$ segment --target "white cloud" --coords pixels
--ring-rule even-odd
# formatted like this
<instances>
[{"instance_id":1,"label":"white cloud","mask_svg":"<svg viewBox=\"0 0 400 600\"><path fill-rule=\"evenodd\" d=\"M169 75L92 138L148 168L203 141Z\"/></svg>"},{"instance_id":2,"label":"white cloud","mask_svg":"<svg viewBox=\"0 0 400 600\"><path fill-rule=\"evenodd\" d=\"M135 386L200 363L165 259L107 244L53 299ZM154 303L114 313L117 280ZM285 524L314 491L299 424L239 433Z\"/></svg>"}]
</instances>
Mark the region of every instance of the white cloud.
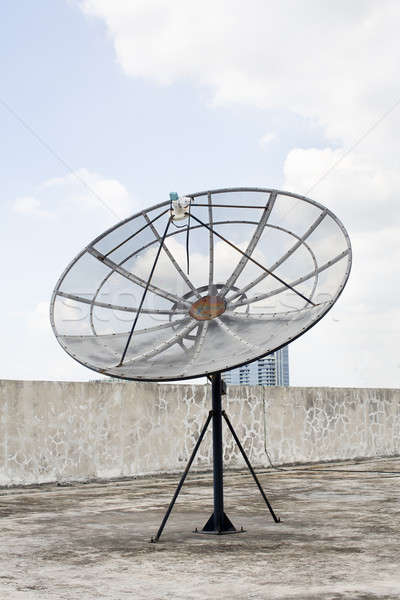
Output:
<instances>
[{"instance_id":1,"label":"white cloud","mask_svg":"<svg viewBox=\"0 0 400 600\"><path fill-rule=\"evenodd\" d=\"M265 147L266 146L276 139L277 135L273 132L269 132L260 138L259 143L261 147Z\"/></svg>"},{"instance_id":2,"label":"white cloud","mask_svg":"<svg viewBox=\"0 0 400 600\"><path fill-rule=\"evenodd\" d=\"M83 168L81 168L63 177L55 178L45 181L41 187L42 191L54 190L61 195L63 205L68 205L81 211L95 211L102 210L112 215L114 214L117 219L121 219L133 214L138 207L138 202L133 199L123 185L117 179L107 179L100 175Z\"/></svg>"},{"instance_id":3,"label":"white cloud","mask_svg":"<svg viewBox=\"0 0 400 600\"><path fill-rule=\"evenodd\" d=\"M42 241L58 246L58 253L63 248L67 256L79 250L105 230L127 217L131 216L140 210L141 206L137 199L134 199L120 181L102 176L86 169L79 170L61 177L46 180L35 188L31 196L17 198L11 205L11 210L25 219L29 225L29 219L36 218L36 235L42 235ZM52 221L51 228L44 218ZM49 240L55 233L56 239Z\"/></svg>"},{"instance_id":4,"label":"white cloud","mask_svg":"<svg viewBox=\"0 0 400 600\"><path fill-rule=\"evenodd\" d=\"M294 112L308 122L319 123L326 137L326 148L293 148L288 154L284 167L285 188L300 193L307 193L330 208L341 218L351 235L354 251L354 268L341 301L318 326L293 345L295 377L297 383L399 385L398 368L391 363L398 354L400 313L397 304L400 288L396 271L399 262L400 214L397 207L400 178L397 165L400 145L396 130L400 121L400 107L385 118L339 163L346 150L393 106L399 95L397 71L400 57L398 38L399 3L394 0L325 3L315 0L268 2L261 0L205 0L201 3L155 0L82 0L79 4L86 14L103 20L112 41L119 64L126 75L165 85L184 82L206 91L213 104L223 106L235 104ZM20 214L43 216L51 213L59 218L58 236L64 235L69 254L78 213L84 242L116 220L82 184L81 179L122 218L140 208L121 183L81 168L76 174L45 182L32 196L16 199L13 209ZM36 308L32 317L33 329L44 319L44 307ZM268 132L260 140L260 146L271 143L273 134ZM193 273L201 272L201 266L192 259ZM315 188L315 183L336 163L335 167Z\"/></svg>"},{"instance_id":5,"label":"white cloud","mask_svg":"<svg viewBox=\"0 0 400 600\"><path fill-rule=\"evenodd\" d=\"M209 89L216 104L238 103L265 108L284 108L315 120L324 127L328 136L333 139L339 138L349 143L387 110L399 95L397 79L400 46L397 42L400 7L395 0L348 2L322 3L318 0L284 1L277 3L254 0L244 3L237 0L204 0L201 4L176 0L167 3L160 0L138 0L129 3L124 0L83 0L80 5L85 14L103 19L113 41L118 61L127 75L149 79L163 86L184 80Z\"/></svg>"},{"instance_id":6,"label":"white cloud","mask_svg":"<svg viewBox=\"0 0 400 600\"><path fill-rule=\"evenodd\" d=\"M307 370L304 358L307 354L315 357L315 383L334 385L339 380L345 385L368 385L398 387L400 380L400 374L397 364L398 348L400 341L400 308L398 302L400 294L400 281L396 272L397 266L400 262L400 217L398 209L398 191L400 187L400 176L397 170L376 163L370 156L357 153L352 153L336 166L333 176L329 175L319 183L312 194L319 201L333 210L344 223L350 234L353 248L353 268L344 295L333 312L338 317L326 317L315 329L293 345L294 380L299 384L304 383L303 375ZM328 170L342 155L344 150L321 149L294 149L288 155L284 168L286 189L306 193L315 184L317 177ZM333 363L340 368L340 376L330 368Z\"/></svg>"},{"instance_id":7,"label":"white cloud","mask_svg":"<svg viewBox=\"0 0 400 600\"><path fill-rule=\"evenodd\" d=\"M295 148L288 153L284 166L284 187L289 191L312 196L333 210L344 222L351 232L370 231L400 224L400 213L398 209L398 192L400 188L400 174L398 170L379 162L369 153L352 152L341 161L340 160L344 153L344 149L309 149ZM332 171L329 170L336 165Z\"/></svg>"},{"instance_id":8,"label":"white cloud","mask_svg":"<svg viewBox=\"0 0 400 600\"><path fill-rule=\"evenodd\" d=\"M27 324L30 330L34 332L50 332L51 327L49 317L49 301L42 301L37 304L26 316L27 320Z\"/></svg>"},{"instance_id":9,"label":"white cloud","mask_svg":"<svg viewBox=\"0 0 400 600\"><path fill-rule=\"evenodd\" d=\"M41 204L39 200L32 196L17 197L12 205L13 211L18 214L26 216L45 217L50 217L51 213L48 211L41 208Z\"/></svg>"},{"instance_id":10,"label":"white cloud","mask_svg":"<svg viewBox=\"0 0 400 600\"><path fill-rule=\"evenodd\" d=\"M318 0L284 0L278 3L251 0L247 3L229 0L205 0L200 4L174 0L167 3L160 0L139 0L129 3L122 0L83 0L78 4L86 14L103 20L112 39L119 64L128 76L145 78L163 85L185 81L208 90L215 104L224 105L238 103L255 107L286 109L321 125L326 137L326 149L293 148L289 153L284 168L285 188L304 194L310 190L337 212L353 232L400 223L397 208L397 191L400 187L397 157L400 151L400 138L392 133L400 122L400 106L385 117L385 113L400 97L397 73L400 56L397 27L400 5L394 0L322 3ZM261 148L270 143L279 132L267 132L259 141ZM353 146L352 151L315 187L316 182Z\"/></svg>"}]
</instances>

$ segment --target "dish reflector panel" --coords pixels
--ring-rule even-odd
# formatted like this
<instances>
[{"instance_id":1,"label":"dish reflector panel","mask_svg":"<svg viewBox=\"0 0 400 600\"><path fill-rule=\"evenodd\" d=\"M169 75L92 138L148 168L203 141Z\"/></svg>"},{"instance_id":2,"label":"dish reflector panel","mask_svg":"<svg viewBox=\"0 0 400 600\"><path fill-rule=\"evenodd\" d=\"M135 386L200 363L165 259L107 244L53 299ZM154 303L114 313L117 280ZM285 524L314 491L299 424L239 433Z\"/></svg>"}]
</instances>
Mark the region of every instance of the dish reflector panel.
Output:
<instances>
[{"instance_id":1,"label":"dish reflector panel","mask_svg":"<svg viewBox=\"0 0 400 600\"><path fill-rule=\"evenodd\" d=\"M66 269L57 284L51 301L51 320L54 332L64 350L83 365L101 373L127 379L157 381L191 378L236 367L266 355L294 340L315 324L333 305L345 286L351 267L351 244L345 228L330 210L307 198L286 192L255 188L240 188L209 191L186 195L185 218L176 220L177 208L167 201L142 211L111 228L88 245Z\"/></svg>"}]
</instances>

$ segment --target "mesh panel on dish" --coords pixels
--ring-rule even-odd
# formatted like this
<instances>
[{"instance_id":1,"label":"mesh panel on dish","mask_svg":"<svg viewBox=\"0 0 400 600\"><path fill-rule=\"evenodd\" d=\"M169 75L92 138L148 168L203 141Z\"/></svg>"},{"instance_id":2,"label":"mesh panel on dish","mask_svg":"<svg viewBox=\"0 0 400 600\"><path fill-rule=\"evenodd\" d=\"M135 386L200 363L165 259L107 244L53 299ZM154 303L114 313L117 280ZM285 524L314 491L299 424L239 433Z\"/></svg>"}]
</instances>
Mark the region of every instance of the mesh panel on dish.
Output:
<instances>
[{"instance_id":1,"label":"mesh panel on dish","mask_svg":"<svg viewBox=\"0 0 400 600\"><path fill-rule=\"evenodd\" d=\"M169 201L142 211L112 228L94 240L68 267L57 284L51 304L51 322L61 346L74 358L86 366L99 372L128 379L159 381L196 377L245 364L270 353L307 331L328 311L341 293L349 275L351 264L351 250L349 238L342 224L328 209L309 199L276 190L244 188L189 194L190 203L178 217Z\"/></svg>"}]
</instances>

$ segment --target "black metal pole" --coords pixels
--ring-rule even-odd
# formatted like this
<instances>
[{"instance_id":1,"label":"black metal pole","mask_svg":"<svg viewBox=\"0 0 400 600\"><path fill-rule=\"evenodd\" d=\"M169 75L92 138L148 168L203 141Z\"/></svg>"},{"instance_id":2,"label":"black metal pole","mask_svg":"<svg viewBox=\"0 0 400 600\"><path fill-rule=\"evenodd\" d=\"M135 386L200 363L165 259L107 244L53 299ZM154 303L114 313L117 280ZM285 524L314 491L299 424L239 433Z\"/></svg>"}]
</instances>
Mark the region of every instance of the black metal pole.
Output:
<instances>
[{"instance_id":1,"label":"black metal pole","mask_svg":"<svg viewBox=\"0 0 400 600\"><path fill-rule=\"evenodd\" d=\"M223 449L222 426L222 417L223 413L221 405L222 387L221 373L219 371L208 378L211 380L212 402L213 438L213 473L214 509L213 513L203 528L199 533L214 534L218 535L238 532L224 511L223 480Z\"/></svg>"},{"instance_id":2,"label":"black metal pole","mask_svg":"<svg viewBox=\"0 0 400 600\"><path fill-rule=\"evenodd\" d=\"M221 374L217 373L212 376L212 403L213 425L213 469L214 491L214 529L219 532L223 531L224 515L223 488L223 453L222 430L221 384Z\"/></svg>"}]
</instances>

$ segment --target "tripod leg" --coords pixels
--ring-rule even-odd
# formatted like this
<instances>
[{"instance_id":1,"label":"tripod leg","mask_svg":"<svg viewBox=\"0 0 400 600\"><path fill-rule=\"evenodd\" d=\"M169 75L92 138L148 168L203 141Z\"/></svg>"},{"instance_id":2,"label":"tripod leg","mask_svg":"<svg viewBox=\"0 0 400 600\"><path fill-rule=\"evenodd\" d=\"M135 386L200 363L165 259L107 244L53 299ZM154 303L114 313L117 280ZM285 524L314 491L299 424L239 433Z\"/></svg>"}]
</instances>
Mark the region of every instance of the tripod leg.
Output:
<instances>
[{"instance_id":1,"label":"tripod leg","mask_svg":"<svg viewBox=\"0 0 400 600\"><path fill-rule=\"evenodd\" d=\"M225 411L222 411L222 414L226 422L243 457L250 471L269 510L273 518L276 523L280 522L280 518L276 516L263 490L261 485L251 464L239 439L236 434L230 421Z\"/></svg>"},{"instance_id":2,"label":"tripod leg","mask_svg":"<svg viewBox=\"0 0 400 600\"><path fill-rule=\"evenodd\" d=\"M199 448L207 429L212 417L212 411L210 411L191 455L184 472L179 482L173 497L171 501L157 533L157 535L153 538L151 538L151 542L154 543L158 541L161 535L178 496L188 473Z\"/></svg>"}]
</instances>

